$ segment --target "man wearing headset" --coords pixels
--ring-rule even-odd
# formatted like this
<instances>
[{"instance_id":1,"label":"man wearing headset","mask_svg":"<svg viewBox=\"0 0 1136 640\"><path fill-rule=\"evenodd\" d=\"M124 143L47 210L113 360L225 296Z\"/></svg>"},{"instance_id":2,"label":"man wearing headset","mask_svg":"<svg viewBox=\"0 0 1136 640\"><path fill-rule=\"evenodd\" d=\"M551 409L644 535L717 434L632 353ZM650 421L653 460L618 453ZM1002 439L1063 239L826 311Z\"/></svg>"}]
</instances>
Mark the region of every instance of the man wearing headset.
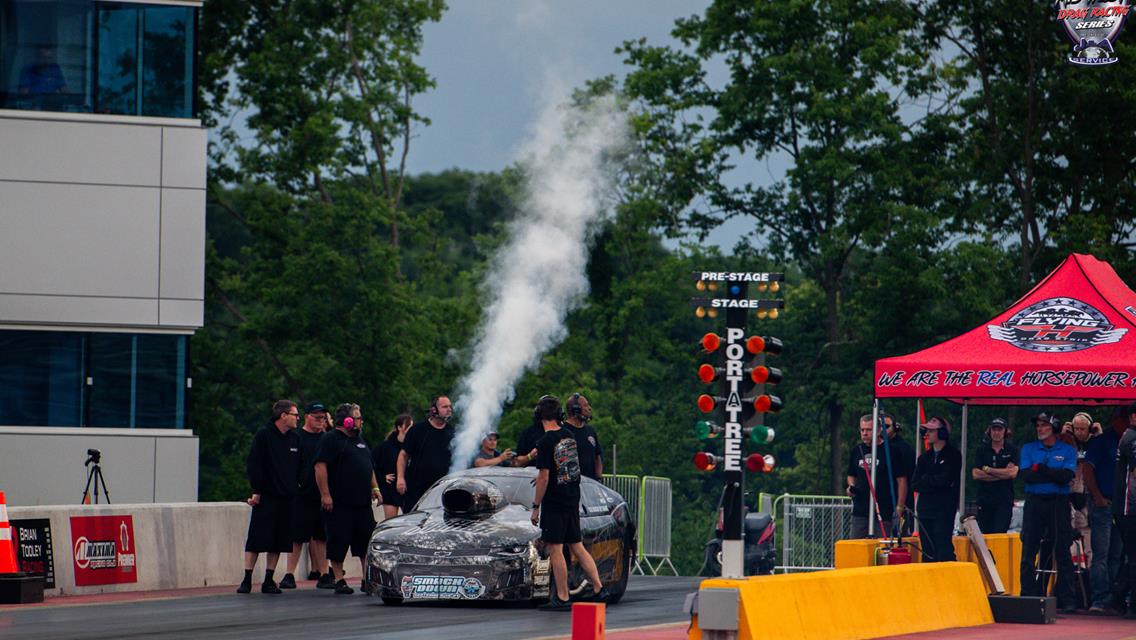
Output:
<instances>
[{"instance_id":1,"label":"man wearing headset","mask_svg":"<svg viewBox=\"0 0 1136 640\"><path fill-rule=\"evenodd\" d=\"M952 540L955 518L958 508L960 475L962 467L961 453L948 442L950 424L945 417L932 417L920 427L919 431L929 448L917 460L912 483L914 490L919 493L916 505L917 520L922 534L922 562L955 561L955 555Z\"/></svg>"},{"instance_id":2,"label":"man wearing headset","mask_svg":"<svg viewBox=\"0 0 1136 640\"><path fill-rule=\"evenodd\" d=\"M1045 582L1036 578L1036 559L1043 539L1050 541L1053 547L1057 571L1058 605L1064 613L1076 611L1073 578L1073 568L1070 550L1072 535L1069 501L1070 485L1075 473L1078 452L1071 446L1058 440L1054 422L1049 414L1041 413L1033 418L1037 439L1022 446L1020 461L1020 475L1025 483L1026 498L1021 535L1022 549L1020 573L1021 596L1042 596Z\"/></svg>"},{"instance_id":3,"label":"man wearing headset","mask_svg":"<svg viewBox=\"0 0 1136 640\"><path fill-rule=\"evenodd\" d=\"M1008 531L1011 520L1014 496L1014 480L1018 474L1017 460L1020 452L1007 438L1010 434L1007 422L1001 418L994 418L986 430L987 439L978 449L972 467L971 476L977 483L977 502L978 506L977 523L982 533L1004 533Z\"/></svg>"},{"instance_id":4,"label":"man wearing headset","mask_svg":"<svg viewBox=\"0 0 1136 640\"><path fill-rule=\"evenodd\" d=\"M398 457L397 464L396 490L403 495L404 512L410 512L426 490L436 481L448 473L452 464L452 453L451 446L454 435L454 427L450 424L453 412L452 403L448 396L438 395L431 400L427 419L414 425L405 436L403 448Z\"/></svg>"},{"instance_id":5,"label":"man wearing headset","mask_svg":"<svg viewBox=\"0 0 1136 640\"><path fill-rule=\"evenodd\" d=\"M603 468L602 449L596 430L589 424L592 417L592 409L586 397L576 392L565 403L566 411L565 426L573 435L577 443L578 453L582 475L601 481Z\"/></svg>"},{"instance_id":6,"label":"man wearing headset","mask_svg":"<svg viewBox=\"0 0 1136 640\"><path fill-rule=\"evenodd\" d=\"M1136 619L1136 402L1126 408L1127 429L1121 438L1118 447L1116 465L1114 471L1114 490L1112 504L1113 515L1121 534L1122 542L1126 551L1126 562L1121 568L1120 578L1126 578L1130 599L1125 617L1129 619ZM1122 605L1124 597L1118 597L1117 604Z\"/></svg>"}]
</instances>

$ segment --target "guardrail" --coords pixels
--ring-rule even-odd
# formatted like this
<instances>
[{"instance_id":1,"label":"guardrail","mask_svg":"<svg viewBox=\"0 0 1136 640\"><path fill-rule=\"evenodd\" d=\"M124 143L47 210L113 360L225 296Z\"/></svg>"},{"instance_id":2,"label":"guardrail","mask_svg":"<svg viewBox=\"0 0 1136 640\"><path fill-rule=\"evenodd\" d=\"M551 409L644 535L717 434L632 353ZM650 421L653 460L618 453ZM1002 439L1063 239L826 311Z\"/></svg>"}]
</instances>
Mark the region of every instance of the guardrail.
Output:
<instances>
[{"instance_id":1,"label":"guardrail","mask_svg":"<svg viewBox=\"0 0 1136 640\"><path fill-rule=\"evenodd\" d=\"M786 572L829 570L835 566L834 550L836 541L849 538L851 534L852 500L842 496L801 495L784 494L773 499L771 514L780 521L782 546L781 564L775 567L775 571Z\"/></svg>"}]
</instances>

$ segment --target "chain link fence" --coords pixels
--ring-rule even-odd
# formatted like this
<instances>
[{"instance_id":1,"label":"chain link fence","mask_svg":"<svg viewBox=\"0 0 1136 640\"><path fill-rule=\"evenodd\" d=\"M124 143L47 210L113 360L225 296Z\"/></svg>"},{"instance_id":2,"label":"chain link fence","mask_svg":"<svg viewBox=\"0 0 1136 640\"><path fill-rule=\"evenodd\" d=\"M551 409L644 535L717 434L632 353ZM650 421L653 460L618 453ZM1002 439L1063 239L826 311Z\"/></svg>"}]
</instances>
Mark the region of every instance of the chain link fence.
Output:
<instances>
[{"instance_id":1,"label":"chain link fence","mask_svg":"<svg viewBox=\"0 0 1136 640\"><path fill-rule=\"evenodd\" d=\"M772 515L779 520L782 545L781 562L774 570L782 572L811 571L833 569L835 562L835 541L851 537L852 503L851 498L839 496L820 496L783 494L772 501Z\"/></svg>"}]
</instances>

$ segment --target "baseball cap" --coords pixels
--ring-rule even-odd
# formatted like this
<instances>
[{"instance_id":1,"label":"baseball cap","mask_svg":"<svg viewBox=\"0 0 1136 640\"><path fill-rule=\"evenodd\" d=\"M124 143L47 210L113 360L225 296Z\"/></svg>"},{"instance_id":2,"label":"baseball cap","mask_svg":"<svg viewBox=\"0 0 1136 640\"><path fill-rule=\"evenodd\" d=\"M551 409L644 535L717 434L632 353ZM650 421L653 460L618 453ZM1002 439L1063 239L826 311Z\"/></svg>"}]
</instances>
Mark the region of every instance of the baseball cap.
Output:
<instances>
[{"instance_id":1,"label":"baseball cap","mask_svg":"<svg viewBox=\"0 0 1136 640\"><path fill-rule=\"evenodd\" d=\"M931 417L919 426L926 428L935 429L946 426L946 425L941 422L939 418L935 417Z\"/></svg>"},{"instance_id":2,"label":"baseball cap","mask_svg":"<svg viewBox=\"0 0 1136 640\"><path fill-rule=\"evenodd\" d=\"M1005 419L999 418L993 418L988 426L993 427L999 427L1004 429L1007 428L1007 423Z\"/></svg>"},{"instance_id":3,"label":"baseball cap","mask_svg":"<svg viewBox=\"0 0 1136 640\"><path fill-rule=\"evenodd\" d=\"M325 405L319 402L313 402L307 405L304 409L305 413L329 412Z\"/></svg>"},{"instance_id":4,"label":"baseball cap","mask_svg":"<svg viewBox=\"0 0 1136 640\"><path fill-rule=\"evenodd\" d=\"M498 437L498 432L494 431L488 431L483 434L483 438L481 439L488 439L492 437Z\"/></svg>"}]
</instances>

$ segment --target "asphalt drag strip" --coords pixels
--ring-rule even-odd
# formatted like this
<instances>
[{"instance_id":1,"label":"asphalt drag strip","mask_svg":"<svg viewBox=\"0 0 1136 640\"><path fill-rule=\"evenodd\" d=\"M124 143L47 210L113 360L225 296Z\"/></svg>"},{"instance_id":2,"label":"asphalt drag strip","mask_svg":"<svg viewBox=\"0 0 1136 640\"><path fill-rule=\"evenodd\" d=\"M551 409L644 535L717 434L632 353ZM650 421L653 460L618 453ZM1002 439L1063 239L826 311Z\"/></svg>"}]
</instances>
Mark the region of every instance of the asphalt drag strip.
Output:
<instances>
[{"instance_id":1,"label":"asphalt drag strip","mask_svg":"<svg viewBox=\"0 0 1136 640\"><path fill-rule=\"evenodd\" d=\"M500 603L417 603L388 607L377 598L360 595L339 595L314 588L314 582L301 581L298 588L276 596L260 594L256 584L251 595L234 594L235 585L218 594L219 589L197 590L184 594L169 591L161 597L141 600L128 593L103 596L50 599L46 605L0 606L0 637L6 640L41 639L63 640L216 638L221 639L284 639L343 638L494 640L526 639L570 634L570 612L543 612L528 604ZM633 577L621 603L606 608L607 630L688 621L681 609L686 594L697 589L700 577Z\"/></svg>"}]
</instances>

